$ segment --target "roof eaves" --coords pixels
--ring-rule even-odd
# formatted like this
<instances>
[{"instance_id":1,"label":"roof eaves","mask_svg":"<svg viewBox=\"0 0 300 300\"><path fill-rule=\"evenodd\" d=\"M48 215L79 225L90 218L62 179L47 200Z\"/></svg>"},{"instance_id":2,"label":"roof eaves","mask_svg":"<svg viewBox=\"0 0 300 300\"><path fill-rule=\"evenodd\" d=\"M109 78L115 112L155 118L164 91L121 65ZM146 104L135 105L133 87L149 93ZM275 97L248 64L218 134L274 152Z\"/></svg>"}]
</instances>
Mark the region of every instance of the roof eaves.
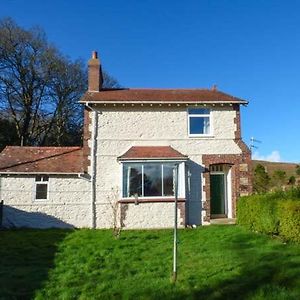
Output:
<instances>
[{"instance_id":1,"label":"roof eaves","mask_svg":"<svg viewBox=\"0 0 300 300\"><path fill-rule=\"evenodd\" d=\"M8 171L0 171L0 174L11 175L35 175L39 174L56 175L83 175L86 173L82 172L32 172L28 171L26 172Z\"/></svg>"},{"instance_id":2,"label":"roof eaves","mask_svg":"<svg viewBox=\"0 0 300 300\"><path fill-rule=\"evenodd\" d=\"M127 101L121 100L116 100L110 99L112 100L80 100L79 103L86 104L84 103L97 104L101 103L110 104L112 103L117 104L124 104L128 103L129 104L133 103L144 104L186 104L190 105L197 104L237 104L248 105L249 102L245 100L241 100L223 101L206 101L202 100L196 101L198 100L192 101L187 101L177 100L171 101L151 100L125 100Z\"/></svg>"}]
</instances>

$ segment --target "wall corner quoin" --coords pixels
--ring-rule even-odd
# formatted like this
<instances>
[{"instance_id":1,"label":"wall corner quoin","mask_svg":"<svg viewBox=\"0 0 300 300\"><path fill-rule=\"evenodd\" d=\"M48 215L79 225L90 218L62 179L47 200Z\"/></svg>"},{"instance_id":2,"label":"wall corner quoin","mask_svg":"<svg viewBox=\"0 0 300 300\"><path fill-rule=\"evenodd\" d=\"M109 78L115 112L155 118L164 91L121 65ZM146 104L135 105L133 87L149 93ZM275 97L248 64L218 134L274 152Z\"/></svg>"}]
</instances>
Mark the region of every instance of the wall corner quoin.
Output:
<instances>
[{"instance_id":1,"label":"wall corner quoin","mask_svg":"<svg viewBox=\"0 0 300 300\"><path fill-rule=\"evenodd\" d=\"M236 116L234 122L236 125L236 130L234 135L235 137L234 141L241 150L241 154L238 163L239 164L237 172L237 177L238 181L237 186L238 187L237 194L237 199L243 195L247 195L252 193L252 168L251 151L244 141L242 140L241 133L241 122L240 109L240 105L236 104L233 107L236 112Z\"/></svg>"},{"instance_id":2,"label":"wall corner quoin","mask_svg":"<svg viewBox=\"0 0 300 300\"><path fill-rule=\"evenodd\" d=\"M90 160L91 152L91 148L89 144L89 142L91 139L91 124L90 109L88 109L85 105L84 110L84 117L83 136L83 153L84 161L83 163L84 171L88 173L88 169L89 169L91 163Z\"/></svg>"}]
</instances>

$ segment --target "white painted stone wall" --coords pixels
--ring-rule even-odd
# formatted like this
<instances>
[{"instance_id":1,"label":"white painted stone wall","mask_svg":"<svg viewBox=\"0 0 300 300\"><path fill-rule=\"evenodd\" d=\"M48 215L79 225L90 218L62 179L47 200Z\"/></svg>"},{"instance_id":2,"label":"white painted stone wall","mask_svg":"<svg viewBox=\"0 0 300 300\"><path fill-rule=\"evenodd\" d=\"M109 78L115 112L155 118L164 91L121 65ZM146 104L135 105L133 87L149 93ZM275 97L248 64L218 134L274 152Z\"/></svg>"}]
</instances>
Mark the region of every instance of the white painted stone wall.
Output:
<instances>
[{"instance_id":1,"label":"white painted stone wall","mask_svg":"<svg viewBox=\"0 0 300 300\"><path fill-rule=\"evenodd\" d=\"M97 165L96 187L97 191L96 203L97 209L97 227L102 228L111 227L111 209L107 200L111 192L111 188L119 189L119 198L121 198L121 186L122 180L121 165L116 159L133 146L170 146L188 156L190 160L187 165L190 175L187 191L188 206L187 217L189 224L201 224L204 214L202 210L204 199L202 189L203 180L202 175L203 168L202 159L202 154L240 154L241 150L234 141L234 134L236 127L234 120L236 113L232 107L212 107L212 136L192 138L188 137L188 116L186 107L149 107L144 106L124 107L107 107L99 106L98 111ZM172 224L167 220L158 221L159 215L155 212L167 210L166 203L153 203L153 208L149 210L140 206L129 211L126 226L130 228L147 228L149 224L141 220L154 219L160 227L164 224Z\"/></svg>"},{"instance_id":2,"label":"white painted stone wall","mask_svg":"<svg viewBox=\"0 0 300 300\"><path fill-rule=\"evenodd\" d=\"M124 222L125 228L130 228L134 229L145 228L153 229L166 228L170 228L174 226L174 203L141 203L137 205L130 203L124 215L125 215ZM180 209L177 210L178 218L178 227L183 227L179 224L185 223L184 222L180 215Z\"/></svg>"},{"instance_id":3,"label":"white painted stone wall","mask_svg":"<svg viewBox=\"0 0 300 300\"><path fill-rule=\"evenodd\" d=\"M73 176L50 176L49 181L49 196L47 200L35 200L35 176L29 175L9 175L11 176L1 175L0 180L0 199L4 201L4 226L23 227L45 228L54 227L89 227L91 224L90 186L87 180Z\"/></svg>"},{"instance_id":4,"label":"white painted stone wall","mask_svg":"<svg viewBox=\"0 0 300 300\"><path fill-rule=\"evenodd\" d=\"M202 154L240 154L241 150L234 141L234 132L237 128L233 121L237 113L230 107L212 107L212 136L204 138L189 138L188 133L188 116L186 107L118 107L112 108L99 107L98 122L96 172L96 228L110 228L113 224L114 213L112 208L121 197L122 176L121 165L116 159L133 146L171 146L189 157L186 170L190 175L187 179L187 219L189 224L200 224L204 214L202 207L205 200L202 190L203 180ZM0 176L0 199L5 200L4 221L7 225L45 228L50 227L90 227L92 223L91 216L90 189L90 183L86 180L77 177L59 176L50 176L49 185L49 200L34 201L35 176L25 175L23 176ZM145 203L137 206L130 204L126 214L125 224L126 228L157 228L172 227L174 214L173 203Z\"/></svg>"}]
</instances>

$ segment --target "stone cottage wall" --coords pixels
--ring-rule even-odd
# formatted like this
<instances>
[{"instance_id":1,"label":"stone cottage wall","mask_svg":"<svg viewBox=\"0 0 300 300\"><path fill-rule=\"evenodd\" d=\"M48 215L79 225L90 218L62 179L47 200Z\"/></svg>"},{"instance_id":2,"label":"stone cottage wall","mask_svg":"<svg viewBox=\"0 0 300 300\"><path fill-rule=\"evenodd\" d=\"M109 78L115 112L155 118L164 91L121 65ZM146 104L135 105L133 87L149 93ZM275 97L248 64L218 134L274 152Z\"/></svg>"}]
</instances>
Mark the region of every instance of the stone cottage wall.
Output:
<instances>
[{"instance_id":1,"label":"stone cottage wall","mask_svg":"<svg viewBox=\"0 0 300 300\"><path fill-rule=\"evenodd\" d=\"M35 176L31 175L12 175L14 176L1 175L0 180L0 197L4 202L4 226L13 227L31 227L38 228L61 227L88 227L91 225L90 208L90 185L87 180L73 176L50 176L49 181L49 196L48 200L34 200L35 190Z\"/></svg>"},{"instance_id":2,"label":"stone cottage wall","mask_svg":"<svg viewBox=\"0 0 300 300\"><path fill-rule=\"evenodd\" d=\"M119 191L119 197L112 197L116 200L121 199L121 186L122 182L121 165L116 159L133 146L170 146L189 157L188 168L190 173L189 182L190 189L187 191L186 222L192 224L201 224L206 214L205 205L205 194L202 189L204 165L202 159L202 154L241 154L242 150L235 141L237 126L236 120L237 112L233 106L212 106L212 117L213 133L212 137L190 138L188 134L188 117L186 105L169 107L156 105L150 106L137 104L133 107L130 103L126 106L108 106L98 105L97 167L96 186L97 191L96 204L97 227L102 228L111 227L112 212L108 199L111 199L112 188ZM140 227L161 227L160 220L165 218L166 203L161 203L145 204L141 203L138 207L132 204L127 207L126 217L123 221L127 228L136 228L136 220L146 220L140 223ZM165 221L168 226L170 221Z\"/></svg>"}]
</instances>

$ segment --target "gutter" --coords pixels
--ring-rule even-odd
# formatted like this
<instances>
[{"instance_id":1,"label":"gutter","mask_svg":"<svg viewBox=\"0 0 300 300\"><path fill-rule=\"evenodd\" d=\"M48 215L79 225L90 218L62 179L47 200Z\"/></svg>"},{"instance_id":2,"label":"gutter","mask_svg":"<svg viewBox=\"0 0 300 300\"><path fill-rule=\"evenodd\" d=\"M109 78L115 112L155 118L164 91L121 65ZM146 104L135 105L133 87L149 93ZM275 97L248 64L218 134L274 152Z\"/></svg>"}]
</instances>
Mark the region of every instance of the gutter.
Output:
<instances>
[{"instance_id":1,"label":"gutter","mask_svg":"<svg viewBox=\"0 0 300 300\"><path fill-rule=\"evenodd\" d=\"M161 101L143 101L139 100L133 101L116 100L110 99L109 101L105 100L87 100L89 101L84 100L80 100L79 103L86 104L138 104L154 104L152 105L158 104L162 104L160 105L167 104L171 104L175 105L180 104L191 106L198 104L204 104L208 105L213 104L222 104L227 105L238 104L245 105L247 106L249 102L245 100L243 101L236 100L228 101L216 101L218 100L212 101Z\"/></svg>"},{"instance_id":2,"label":"gutter","mask_svg":"<svg viewBox=\"0 0 300 300\"><path fill-rule=\"evenodd\" d=\"M96 151L97 135L96 128L97 130L98 120L98 114L96 110L91 106L89 102L88 102L84 105L88 108L93 112L92 121L92 135L91 139L92 143L91 148L91 176L90 180L91 186L91 200L90 198L91 204L91 228L95 229L96 227L96 204L95 206L96 198Z\"/></svg>"},{"instance_id":3,"label":"gutter","mask_svg":"<svg viewBox=\"0 0 300 300\"><path fill-rule=\"evenodd\" d=\"M78 173L58 172L0 172L0 175L29 175L27 176L34 175L71 175L80 177L85 175L83 174L85 173Z\"/></svg>"}]
</instances>

